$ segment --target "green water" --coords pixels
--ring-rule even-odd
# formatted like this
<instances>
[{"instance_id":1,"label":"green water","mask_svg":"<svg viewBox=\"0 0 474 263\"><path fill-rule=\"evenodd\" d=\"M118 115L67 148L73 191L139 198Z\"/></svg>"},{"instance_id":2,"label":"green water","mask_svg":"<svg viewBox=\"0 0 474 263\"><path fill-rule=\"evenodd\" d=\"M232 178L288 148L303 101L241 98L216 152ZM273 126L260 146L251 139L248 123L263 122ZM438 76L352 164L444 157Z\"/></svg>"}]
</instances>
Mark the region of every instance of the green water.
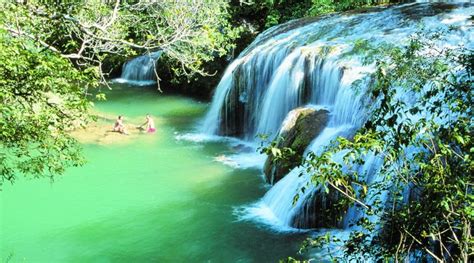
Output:
<instances>
[{"instance_id":1,"label":"green water","mask_svg":"<svg viewBox=\"0 0 474 263\"><path fill-rule=\"evenodd\" d=\"M52 183L45 179L22 180L12 185L5 185L0 195L0 254L2 262L214 262L274 262L289 256L295 256L304 235L275 233L255 223L238 221L233 212L234 207L251 203L262 197L265 191L259 170L254 169L236 170L214 161L216 155L232 152L231 146L221 143L197 143L175 140L176 133L190 131L195 123L205 113L207 105L183 97L159 95L153 89L116 87L108 96L108 101L97 104L98 111L113 115L122 114L130 121L140 122L147 112L157 117L158 133L140 135L129 143L107 145L97 144L84 144L84 153L89 162L83 167L69 169L67 173Z\"/></svg>"}]
</instances>

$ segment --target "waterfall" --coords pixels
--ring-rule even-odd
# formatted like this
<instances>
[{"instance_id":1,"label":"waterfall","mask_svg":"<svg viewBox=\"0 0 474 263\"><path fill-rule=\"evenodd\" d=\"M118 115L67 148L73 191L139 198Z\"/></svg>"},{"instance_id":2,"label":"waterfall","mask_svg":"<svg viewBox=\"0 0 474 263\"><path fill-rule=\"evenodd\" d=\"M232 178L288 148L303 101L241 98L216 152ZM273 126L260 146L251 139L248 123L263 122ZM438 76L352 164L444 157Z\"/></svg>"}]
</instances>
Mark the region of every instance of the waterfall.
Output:
<instances>
[{"instance_id":1,"label":"waterfall","mask_svg":"<svg viewBox=\"0 0 474 263\"><path fill-rule=\"evenodd\" d=\"M217 88L214 97L221 98L223 99L216 100L212 103L211 108L208 113L206 119L205 119L201 129L203 133L210 134L217 134L220 121L220 111L224 103L224 99L232 85L232 73L235 69L238 64L239 64L240 60L236 60L228 67Z\"/></svg>"},{"instance_id":2,"label":"waterfall","mask_svg":"<svg viewBox=\"0 0 474 263\"><path fill-rule=\"evenodd\" d=\"M155 72L156 68L156 63L160 57L163 51L158 51L145 55L139 56L125 63L122 68L122 73L120 78L115 80L116 82L123 83L130 83L136 85L151 85L156 83L156 76Z\"/></svg>"},{"instance_id":3,"label":"waterfall","mask_svg":"<svg viewBox=\"0 0 474 263\"><path fill-rule=\"evenodd\" d=\"M305 173L303 166L295 168L287 175L271 188L259 202L245 209L245 214L247 215L247 219L252 217L264 223L270 223L280 229L291 229L293 225L295 218L300 211L300 207L304 204L308 197L313 193L315 189L314 185L307 185L309 175ZM308 148L308 151L318 152L334 138L345 135L351 130L351 126L340 126L338 127L331 127L325 128L321 134L316 138ZM300 193L296 202L293 201L296 193ZM299 191L302 187L306 188L303 194Z\"/></svg>"},{"instance_id":4,"label":"waterfall","mask_svg":"<svg viewBox=\"0 0 474 263\"><path fill-rule=\"evenodd\" d=\"M439 3L411 3L358 14L338 14L315 19L296 20L272 28L263 33L229 66L217 88L209 111L205 117L201 132L216 135L237 137L252 142L259 133L273 136L278 132L285 117L293 108L309 104L328 109L330 113L327 127L315 138L306 151L321 153L331 140L339 136L350 137L361 127L369 116L371 104L365 93L372 83L366 76L374 71L375 65L365 60L382 45L402 45L422 26L430 29L449 30L450 38L439 42L439 46L463 43L468 47L473 48L474 38L472 24L469 20L474 11L474 6L468 3L455 4ZM320 190L308 183L309 177L304 168L296 167L270 189L260 201L237 212L244 219L252 219L269 224L279 230L314 227L315 210L312 203ZM370 153L365 156L365 164L358 168L367 183L381 181L384 177L378 173L381 162L380 158ZM337 227L346 228L362 215L358 209L352 207L343 213L343 220L337 223ZM321 226L323 222L317 222L316 226ZM371 203L369 194L367 204Z\"/></svg>"}]
</instances>

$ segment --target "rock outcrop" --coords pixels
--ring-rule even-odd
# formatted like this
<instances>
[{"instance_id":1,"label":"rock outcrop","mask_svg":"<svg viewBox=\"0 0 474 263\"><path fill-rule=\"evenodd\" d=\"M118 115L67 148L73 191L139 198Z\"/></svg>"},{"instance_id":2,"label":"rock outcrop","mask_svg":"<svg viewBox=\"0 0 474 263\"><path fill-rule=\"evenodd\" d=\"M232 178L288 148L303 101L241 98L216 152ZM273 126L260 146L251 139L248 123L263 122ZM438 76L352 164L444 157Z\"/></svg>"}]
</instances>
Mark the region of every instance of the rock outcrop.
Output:
<instances>
[{"instance_id":1,"label":"rock outcrop","mask_svg":"<svg viewBox=\"0 0 474 263\"><path fill-rule=\"evenodd\" d=\"M309 107L301 107L290 111L286 117L278 134L276 147L280 149L287 148L291 148L295 154L283 160L281 159L275 159L274 155L269 155L264 166L264 172L268 182L274 184L282 178L293 168L299 165L303 156L305 150L312 140L323 130L327 123L328 119L328 111L324 109L317 109Z\"/></svg>"}]
</instances>

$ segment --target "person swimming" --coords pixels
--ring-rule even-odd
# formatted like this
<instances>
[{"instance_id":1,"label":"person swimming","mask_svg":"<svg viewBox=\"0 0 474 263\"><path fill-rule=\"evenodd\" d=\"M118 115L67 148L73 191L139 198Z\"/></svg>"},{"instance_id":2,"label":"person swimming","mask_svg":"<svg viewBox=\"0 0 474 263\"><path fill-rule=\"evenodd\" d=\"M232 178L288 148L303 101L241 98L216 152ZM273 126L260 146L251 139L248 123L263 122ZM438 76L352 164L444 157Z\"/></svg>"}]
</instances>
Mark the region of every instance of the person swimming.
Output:
<instances>
[{"instance_id":1,"label":"person swimming","mask_svg":"<svg viewBox=\"0 0 474 263\"><path fill-rule=\"evenodd\" d=\"M127 133L124 123L123 125L123 116L119 115L117 118L115 123L113 129L114 132L118 132L123 134L128 135L128 131Z\"/></svg>"},{"instance_id":2,"label":"person swimming","mask_svg":"<svg viewBox=\"0 0 474 263\"><path fill-rule=\"evenodd\" d=\"M155 125L153 120L149 114L146 115L146 122L139 126L139 128L143 128L143 126L146 126L145 129L146 132L151 133L155 132L156 130Z\"/></svg>"}]
</instances>

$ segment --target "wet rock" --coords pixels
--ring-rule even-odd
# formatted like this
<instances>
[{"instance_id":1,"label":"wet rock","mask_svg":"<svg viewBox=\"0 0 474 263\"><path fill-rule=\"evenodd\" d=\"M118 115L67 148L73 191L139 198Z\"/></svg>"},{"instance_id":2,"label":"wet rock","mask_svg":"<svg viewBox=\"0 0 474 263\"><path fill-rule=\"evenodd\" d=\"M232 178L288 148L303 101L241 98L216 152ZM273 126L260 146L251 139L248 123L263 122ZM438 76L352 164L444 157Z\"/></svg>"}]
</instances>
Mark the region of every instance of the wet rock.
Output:
<instances>
[{"instance_id":1,"label":"wet rock","mask_svg":"<svg viewBox=\"0 0 474 263\"><path fill-rule=\"evenodd\" d=\"M246 110L246 103L241 98L241 94L245 94L246 88L244 76L246 75L240 73L242 67L238 67L235 72L233 76L234 80L234 85L227 95L225 99L225 103L221 109L221 115L226 117L221 119L219 135L227 136L240 137L244 135L244 117Z\"/></svg>"},{"instance_id":2,"label":"wet rock","mask_svg":"<svg viewBox=\"0 0 474 263\"><path fill-rule=\"evenodd\" d=\"M328 120L328 111L323 109L318 110L310 107L300 107L289 112L284 121L277 137L277 143L276 147L280 149L285 148L290 148L296 153L288 159L282 160L276 160L273 155L269 155L264 166L264 172L268 182L274 184L282 178L293 168L299 165L303 157L303 153L312 140L325 128Z\"/></svg>"},{"instance_id":3,"label":"wet rock","mask_svg":"<svg viewBox=\"0 0 474 263\"><path fill-rule=\"evenodd\" d=\"M328 193L319 188L307 199L301 208L300 212L296 214L292 221L292 227L303 229L322 228L342 228L344 215L347 213L348 206L340 203L341 194L333 189Z\"/></svg>"}]
</instances>

